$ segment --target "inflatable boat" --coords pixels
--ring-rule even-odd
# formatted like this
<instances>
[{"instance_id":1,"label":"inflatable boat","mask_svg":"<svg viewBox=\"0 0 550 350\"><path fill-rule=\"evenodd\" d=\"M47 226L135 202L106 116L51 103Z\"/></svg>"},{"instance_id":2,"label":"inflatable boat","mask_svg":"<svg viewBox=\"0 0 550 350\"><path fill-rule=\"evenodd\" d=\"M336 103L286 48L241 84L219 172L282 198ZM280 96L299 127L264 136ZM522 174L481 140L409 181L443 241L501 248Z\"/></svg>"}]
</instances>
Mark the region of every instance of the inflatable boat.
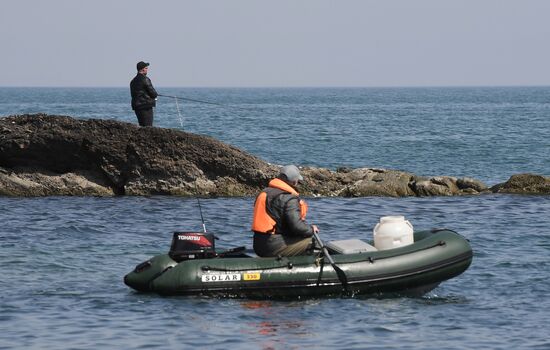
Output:
<instances>
[{"instance_id":1,"label":"inflatable boat","mask_svg":"<svg viewBox=\"0 0 550 350\"><path fill-rule=\"evenodd\" d=\"M170 253L155 256L139 265L124 277L125 284L139 292L150 292L166 295L199 295L242 298L293 298L327 296L351 296L373 294L421 295L433 289L442 282L459 275L467 269L472 261L473 253L468 241L456 232L446 229L436 229L428 231L414 232L412 243L392 249L378 250L368 242L357 239L329 242L321 249L312 251L311 255L288 257L263 258L247 254L243 246L218 253L213 248L214 237L209 234L187 233L174 233ZM177 244L192 245L192 249Z\"/></svg>"}]
</instances>

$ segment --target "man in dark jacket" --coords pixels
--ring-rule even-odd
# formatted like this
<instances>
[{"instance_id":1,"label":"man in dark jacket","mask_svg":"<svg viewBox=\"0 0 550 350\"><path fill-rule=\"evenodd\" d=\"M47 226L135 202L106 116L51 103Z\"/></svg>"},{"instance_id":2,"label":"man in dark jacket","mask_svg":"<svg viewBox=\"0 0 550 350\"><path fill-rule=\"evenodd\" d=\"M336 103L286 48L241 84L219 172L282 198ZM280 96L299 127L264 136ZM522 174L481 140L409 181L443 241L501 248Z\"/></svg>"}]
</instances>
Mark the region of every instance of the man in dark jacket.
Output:
<instances>
[{"instance_id":1,"label":"man in dark jacket","mask_svg":"<svg viewBox=\"0 0 550 350\"><path fill-rule=\"evenodd\" d=\"M303 255L313 248L312 235L319 232L317 225L310 225L306 223L307 205L299 196L295 188L303 178L295 165L287 165L282 168L278 177L270 181L269 185L256 198L252 228L254 235L254 250L258 256L265 257Z\"/></svg>"},{"instance_id":2,"label":"man in dark jacket","mask_svg":"<svg viewBox=\"0 0 550 350\"><path fill-rule=\"evenodd\" d=\"M130 83L130 87L132 100L132 108L135 112L140 126L153 126L153 109L156 105L156 99L158 95L147 75L149 63L141 61L137 63L137 74Z\"/></svg>"}]
</instances>

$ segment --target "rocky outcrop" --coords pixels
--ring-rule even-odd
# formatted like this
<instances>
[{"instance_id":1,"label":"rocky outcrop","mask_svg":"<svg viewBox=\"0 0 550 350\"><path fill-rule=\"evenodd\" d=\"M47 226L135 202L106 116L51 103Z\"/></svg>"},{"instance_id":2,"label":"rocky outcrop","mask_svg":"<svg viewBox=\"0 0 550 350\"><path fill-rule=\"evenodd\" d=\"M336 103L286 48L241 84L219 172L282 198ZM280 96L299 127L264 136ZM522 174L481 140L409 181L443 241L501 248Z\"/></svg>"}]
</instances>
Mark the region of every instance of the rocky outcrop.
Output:
<instances>
[{"instance_id":1,"label":"rocky outcrop","mask_svg":"<svg viewBox=\"0 0 550 350\"><path fill-rule=\"evenodd\" d=\"M17 196L38 196L61 195L76 195L81 196L85 195L98 196L112 196L114 193L110 187L100 178L89 172L81 171L77 173L72 172L61 174L53 173L48 171L38 172L15 172L4 168L0 168L0 195Z\"/></svg>"},{"instance_id":2,"label":"rocky outcrop","mask_svg":"<svg viewBox=\"0 0 550 350\"><path fill-rule=\"evenodd\" d=\"M112 196L117 195L248 196L256 194L272 178L278 174L278 167L210 137L192 134L177 130L151 127L142 128L132 124L109 120L84 120L63 116L53 116L39 114L13 116L0 118L0 195L22 196L76 195ZM299 190L305 195L358 197L365 196L441 196L468 195L489 192L487 186L478 180L446 176L424 177L402 171L371 168L348 169L341 168L334 171L322 168L303 167L302 172L305 179ZM534 184L528 189L547 191L548 186L532 180ZM498 192L506 191L506 184L494 190Z\"/></svg>"},{"instance_id":3,"label":"rocky outcrop","mask_svg":"<svg viewBox=\"0 0 550 350\"><path fill-rule=\"evenodd\" d=\"M490 189L496 193L530 194L550 194L550 177L526 173L524 174L518 174L511 176L509 180L504 183L494 186Z\"/></svg>"},{"instance_id":4,"label":"rocky outcrop","mask_svg":"<svg viewBox=\"0 0 550 350\"><path fill-rule=\"evenodd\" d=\"M20 196L59 195L142 195L161 194L227 196L252 194L277 172L277 168L236 148L209 137L192 134L176 130L159 128L141 128L135 125L111 120L81 120L63 116L39 115L7 116L0 121L0 194Z\"/></svg>"},{"instance_id":5,"label":"rocky outcrop","mask_svg":"<svg viewBox=\"0 0 550 350\"><path fill-rule=\"evenodd\" d=\"M415 196L450 196L482 193L488 191L487 187L477 180L460 179L444 176L428 178L401 171L372 168L346 169L339 169L335 172L326 169L312 168L303 168L302 172L306 180L301 187L302 192L315 195L330 196L358 197L371 196L388 196L392 197Z\"/></svg>"}]
</instances>

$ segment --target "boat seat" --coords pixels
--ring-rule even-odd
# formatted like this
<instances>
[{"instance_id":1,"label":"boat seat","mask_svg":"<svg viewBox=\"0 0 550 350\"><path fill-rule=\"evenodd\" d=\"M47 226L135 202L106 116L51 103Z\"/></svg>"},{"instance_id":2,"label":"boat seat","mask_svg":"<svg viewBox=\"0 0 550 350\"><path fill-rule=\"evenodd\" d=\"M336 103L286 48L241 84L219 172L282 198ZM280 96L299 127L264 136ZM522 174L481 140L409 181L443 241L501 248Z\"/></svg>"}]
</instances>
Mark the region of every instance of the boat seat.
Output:
<instances>
[{"instance_id":1,"label":"boat seat","mask_svg":"<svg viewBox=\"0 0 550 350\"><path fill-rule=\"evenodd\" d=\"M346 240L342 240L327 242L326 247L332 252L340 254L350 254L363 253L377 251L378 249L371 245L359 239L350 239Z\"/></svg>"}]
</instances>

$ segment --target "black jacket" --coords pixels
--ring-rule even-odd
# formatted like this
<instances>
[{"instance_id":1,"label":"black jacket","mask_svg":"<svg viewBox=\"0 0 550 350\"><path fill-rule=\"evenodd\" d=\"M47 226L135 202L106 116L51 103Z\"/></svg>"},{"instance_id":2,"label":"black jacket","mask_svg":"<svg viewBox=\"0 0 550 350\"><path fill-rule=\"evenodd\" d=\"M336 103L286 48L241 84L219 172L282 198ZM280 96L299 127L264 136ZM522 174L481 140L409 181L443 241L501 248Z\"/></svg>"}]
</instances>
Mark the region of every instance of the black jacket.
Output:
<instances>
[{"instance_id":1,"label":"black jacket","mask_svg":"<svg viewBox=\"0 0 550 350\"><path fill-rule=\"evenodd\" d=\"M313 228L300 218L301 214L299 202L300 198L292 194L276 188L269 187L264 190L267 194L266 205L266 209L268 213L276 222L276 233L288 236L299 236L308 237L313 235Z\"/></svg>"},{"instance_id":2,"label":"black jacket","mask_svg":"<svg viewBox=\"0 0 550 350\"><path fill-rule=\"evenodd\" d=\"M132 99L132 109L135 110L148 109L154 107L156 103L155 99L158 95L152 84L150 79L144 74L137 73L137 74L132 80L130 84L131 95Z\"/></svg>"}]
</instances>

